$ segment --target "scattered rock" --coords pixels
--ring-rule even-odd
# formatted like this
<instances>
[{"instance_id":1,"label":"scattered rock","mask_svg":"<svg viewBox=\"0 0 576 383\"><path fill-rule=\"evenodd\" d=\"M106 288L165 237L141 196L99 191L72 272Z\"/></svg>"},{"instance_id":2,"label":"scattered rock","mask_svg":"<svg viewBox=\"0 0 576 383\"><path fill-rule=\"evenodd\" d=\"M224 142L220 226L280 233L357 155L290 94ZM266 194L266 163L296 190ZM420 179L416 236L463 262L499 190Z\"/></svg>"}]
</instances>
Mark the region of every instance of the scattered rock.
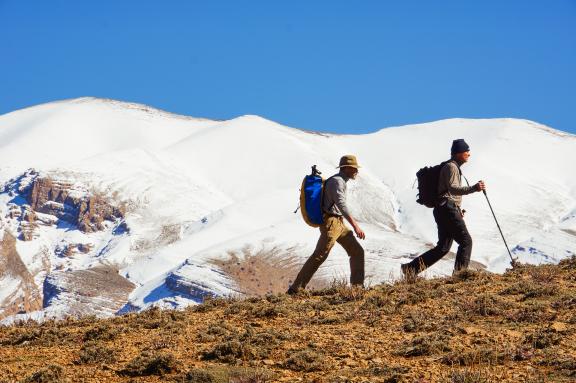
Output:
<instances>
[{"instance_id":1,"label":"scattered rock","mask_svg":"<svg viewBox=\"0 0 576 383\"><path fill-rule=\"evenodd\" d=\"M565 323L559 322L555 322L549 327L553 330L557 332L564 332L568 331L568 327Z\"/></svg>"}]
</instances>

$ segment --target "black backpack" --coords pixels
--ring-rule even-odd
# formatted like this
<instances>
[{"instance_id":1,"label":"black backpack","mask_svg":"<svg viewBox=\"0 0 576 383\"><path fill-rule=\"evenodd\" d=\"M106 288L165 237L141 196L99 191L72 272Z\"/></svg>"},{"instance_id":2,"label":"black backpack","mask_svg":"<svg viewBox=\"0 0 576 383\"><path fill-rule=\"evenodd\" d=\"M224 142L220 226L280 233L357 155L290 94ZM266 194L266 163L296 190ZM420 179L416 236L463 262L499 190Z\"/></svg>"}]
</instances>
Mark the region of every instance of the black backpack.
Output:
<instances>
[{"instance_id":1,"label":"black backpack","mask_svg":"<svg viewBox=\"0 0 576 383\"><path fill-rule=\"evenodd\" d=\"M437 204L439 199L438 190L439 179L441 168L450 161L450 160L434 166L421 168L416 174L418 185L417 203L433 209Z\"/></svg>"}]
</instances>

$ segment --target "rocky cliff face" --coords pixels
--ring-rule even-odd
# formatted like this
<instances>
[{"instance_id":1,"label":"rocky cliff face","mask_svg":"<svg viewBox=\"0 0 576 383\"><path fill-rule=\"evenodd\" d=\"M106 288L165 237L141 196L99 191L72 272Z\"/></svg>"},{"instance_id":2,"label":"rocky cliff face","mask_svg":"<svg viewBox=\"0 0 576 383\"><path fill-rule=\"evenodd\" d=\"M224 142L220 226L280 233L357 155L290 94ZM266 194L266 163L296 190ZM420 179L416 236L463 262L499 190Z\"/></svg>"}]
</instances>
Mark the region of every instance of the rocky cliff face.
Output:
<instances>
[{"instance_id":1,"label":"rocky cliff face","mask_svg":"<svg viewBox=\"0 0 576 383\"><path fill-rule=\"evenodd\" d=\"M0 193L4 194L6 205L0 211L0 320L13 315L41 310L51 304L65 303L70 306L60 311L73 315L81 315L91 313L112 314L125 304L133 285L120 276L116 270L107 266L93 267L89 270L71 271L71 265L75 257L89 257L95 246L87 234L102 230L111 230L114 224L119 225L125 214L124 205L101 193L90 190L82 183L66 181L73 178L69 174L51 173L38 173L32 169L0 186ZM61 236L51 247L44 244L45 233L56 233L55 228L63 228L57 236L67 232L80 231L84 234ZM16 246L22 245L29 252L21 258ZM32 242L28 244L18 243L18 240ZM122 230L128 230L122 222Z\"/></svg>"},{"instance_id":2,"label":"rocky cliff face","mask_svg":"<svg viewBox=\"0 0 576 383\"><path fill-rule=\"evenodd\" d=\"M55 216L64 221L77 226L82 232L89 233L104 229L103 223L107 220L112 221L125 217L125 208L122 206L114 206L103 196L97 193L85 195L77 195L72 192L72 183L54 180L48 177L36 177L26 195L26 199L31 207L32 211Z\"/></svg>"},{"instance_id":3,"label":"rocky cliff face","mask_svg":"<svg viewBox=\"0 0 576 383\"><path fill-rule=\"evenodd\" d=\"M14 236L8 232L4 232L2 240L0 242L0 284L1 288L0 295L0 319L15 314L29 312L42 309L42 295L35 283L32 275L22 261L15 247L16 240Z\"/></svg>"},{"instance_id":4,"label":"rocky cliff face","mask_svg":"<svg viewBox=\"0 0 576 383\"><path fill-rule=\"evenodd\" d=\"M18 223L17 231L21 240L30 241L35 238L35 232L39 225L51 226L56 225L74 226L84 233L89 233L104 230L106 221L114 222L124 218L126 213L125 204L115 201L101 193L89 190L84 186L70 182L58 175L41 174L32 169L8 182L0 190L13 198L7 205L7 213L5 218Z\"/></svg>"}]
</instances>

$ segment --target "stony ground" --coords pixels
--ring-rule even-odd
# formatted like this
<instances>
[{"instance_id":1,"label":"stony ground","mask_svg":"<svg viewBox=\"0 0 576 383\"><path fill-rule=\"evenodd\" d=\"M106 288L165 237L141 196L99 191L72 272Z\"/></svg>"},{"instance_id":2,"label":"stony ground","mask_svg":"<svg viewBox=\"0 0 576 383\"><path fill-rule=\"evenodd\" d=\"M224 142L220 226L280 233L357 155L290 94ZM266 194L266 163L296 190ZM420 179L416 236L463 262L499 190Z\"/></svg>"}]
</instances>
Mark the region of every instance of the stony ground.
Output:
<instances>
[{"instance_id":1,"label":"stony ground","mask_svg":"<svg viewBox=\"0 0 576 383\"><path fill-rule=\"evenodd\" d=\"M0 382L284 382L576 382L576 256L555 266L522 266L503 275L496 275L480 272L466 272L454 277L378 286L365 291L338 285L293 297L278 295L245 299L215 299L185 311L150 311L102 320L91 318L39 324L30 323L0 328Z\"/></svg>"}]
</instances>

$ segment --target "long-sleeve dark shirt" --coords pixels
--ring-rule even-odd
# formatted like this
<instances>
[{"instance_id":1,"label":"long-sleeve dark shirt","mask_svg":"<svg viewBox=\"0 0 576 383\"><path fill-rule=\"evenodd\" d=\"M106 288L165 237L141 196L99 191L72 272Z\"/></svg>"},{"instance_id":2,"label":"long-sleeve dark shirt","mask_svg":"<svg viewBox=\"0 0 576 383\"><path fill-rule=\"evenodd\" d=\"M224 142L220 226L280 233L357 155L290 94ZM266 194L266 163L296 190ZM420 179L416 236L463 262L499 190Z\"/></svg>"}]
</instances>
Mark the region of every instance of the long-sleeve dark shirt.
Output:
<instances>
[{"instance_id":1,"label":"long-sleeve dark shirt","mask_svg":"<svg viewBox=\"0 0 576 383\"><path fill-rule=\"evenodd\" d=\"M461 206L462 196L475 192L476 188L473 186L461 186L461 173L458 165L455 161L451 161L442 167L440 172L438 190L438 195L442 198L448 199L454 202L457 206Z\"/></svg>"}]
</instances>

